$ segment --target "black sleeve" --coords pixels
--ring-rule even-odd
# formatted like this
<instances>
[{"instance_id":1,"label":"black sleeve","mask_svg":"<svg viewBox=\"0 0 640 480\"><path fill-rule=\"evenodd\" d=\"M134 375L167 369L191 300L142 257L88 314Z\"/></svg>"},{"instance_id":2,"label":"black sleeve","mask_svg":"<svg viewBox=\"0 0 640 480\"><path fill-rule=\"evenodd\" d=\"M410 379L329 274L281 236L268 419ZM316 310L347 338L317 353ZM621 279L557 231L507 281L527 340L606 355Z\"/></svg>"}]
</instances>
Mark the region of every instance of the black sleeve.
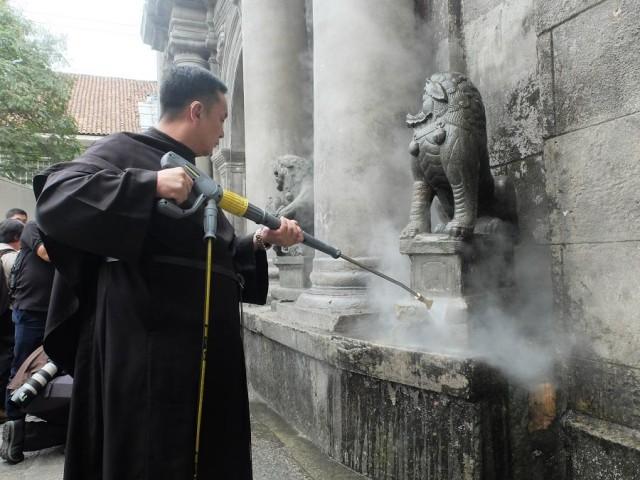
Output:
<instances>
[{"instance_id":1,"label":"black sleeve","mask_svg":"<svg viewBox=\"0 0 640 480\"><path fill-rule=\"evenodd\" d=\"M25 226L21 235L20 240L21 248L25 248L34 252L37 250L38 246L42 243L42 239L37 224L33 221L29 221Z\"/></svg>"},{"instance_id":2,"label":"black sleeve","mask_svg":"<svg viewBox=\"0 0 640 480\"><path fill-rule=\"evenodd\" d=\"M97 169L90 173L84 166L72 167L50 174L38 197L36 209L38 224L46 236L68 246L104 257L112 257L125 260L134 260L139 257L156 200L156 190L157 174L153 171L131 168L119 172Z\"/></svg>"},{"instance_id":3,"label":"black sleeve","mask_svg":"<svg viewBox=\"0 0 640 480\"><path fill-rule=\"evenodd\" d=\"M253 239L253 235L248 235L241 238L236 237L235 242L235 249L234 260L237 270L244 278L243 302L264 305L266 301L268 290L268 269L266 252L261 249L254 252Z\"/></svg>"}]
</instances>

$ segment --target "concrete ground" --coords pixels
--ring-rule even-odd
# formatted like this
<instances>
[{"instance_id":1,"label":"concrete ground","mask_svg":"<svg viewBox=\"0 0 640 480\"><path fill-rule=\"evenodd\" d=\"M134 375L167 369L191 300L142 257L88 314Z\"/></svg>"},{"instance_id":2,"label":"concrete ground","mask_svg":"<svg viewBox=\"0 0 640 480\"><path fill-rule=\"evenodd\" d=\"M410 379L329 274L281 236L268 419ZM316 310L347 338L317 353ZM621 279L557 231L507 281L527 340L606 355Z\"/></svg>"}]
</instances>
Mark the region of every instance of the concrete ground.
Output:
<instances>
[{"instance_id":1,"label":"concrete ground","mask_svg":"<svg viewBox=\"0 0 640 480\"><path fill-rule=\"evenodd\" d=\"M321 452L310 442L301 436L280 417L263 403L254 401L251 405L253 460L254 480L363 480L367 478L344 467ZM63 463L63 452L61 447L25 454L26 460L16 465L9 465L0 460L0 480L58 480L62 479Z\"/></svg>"}]
</instances>

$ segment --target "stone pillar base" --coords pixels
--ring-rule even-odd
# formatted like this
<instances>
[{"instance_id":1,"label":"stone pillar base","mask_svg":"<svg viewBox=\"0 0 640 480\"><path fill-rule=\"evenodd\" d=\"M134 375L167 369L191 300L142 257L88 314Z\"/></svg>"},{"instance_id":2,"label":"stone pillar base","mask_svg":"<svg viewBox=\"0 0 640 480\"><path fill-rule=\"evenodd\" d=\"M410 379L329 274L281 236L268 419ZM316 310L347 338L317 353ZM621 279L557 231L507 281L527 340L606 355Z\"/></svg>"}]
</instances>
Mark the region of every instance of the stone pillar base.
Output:
<instances>
[{"instance_id":1,"label":"stone pillar base","mask_svg":"<svg viewBox=\"0 0 640 480\"><path fill-rule=\"evenodd\" d=\"M313 260L313 270L311 274L312 288L304 291L293 304L279 303L275 308L277 312L281 314L284 321L319 329L345 332L350 322L354 322L372 316L373 312L369 304L366 291L366 283L369 274L348 262L322 256ZM358 260L368 265L375 266L375 258L358 258Z\"/></svg>"},{"instance_id":2,"label":"stone pillar base","mask_svg":"<svg viewBox=\"0 0 640 480\"><path fill-rule=\"evenodd\" d=\"M341 309L301 307L297 302L293 303L289 302L280 302L275 305L275 310L279 315L281 319L287 323L302 326L306 328L317 329L333 332L345 333L352 330L353 326L361 324L361 322L370 322L374 317L374 313L361 310L362 309ZM334 297L325 296L327 302L336 298Z\"/></svg>"},{"instance_id":3,"label":"stone pillar base","mask_svg":"<svg viewBox=\"0 0 640 480\"><path fill-rule=\"evenodd\" d=\"M279 285L270 290L273 299L289 302L295 301L303 292L311 286L309 277L312 269L313 257L307 256L276 256L273 261L274 265L279 269Z\"/></svg>"}]
</instances>

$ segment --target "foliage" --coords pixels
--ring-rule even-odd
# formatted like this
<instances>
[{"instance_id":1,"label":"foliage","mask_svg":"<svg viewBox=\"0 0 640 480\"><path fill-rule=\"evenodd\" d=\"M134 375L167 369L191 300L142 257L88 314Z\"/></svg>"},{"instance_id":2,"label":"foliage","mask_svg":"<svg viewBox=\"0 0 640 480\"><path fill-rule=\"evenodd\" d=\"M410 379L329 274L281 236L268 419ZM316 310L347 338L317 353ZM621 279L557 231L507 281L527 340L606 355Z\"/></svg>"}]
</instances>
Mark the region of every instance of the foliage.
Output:
<instances>
[{"instance_id":1,"label":"foliage","mask_svg":"<svg viewBox=\"0 0 640 480\"><path fill-rule=\"evenodd\" d=\"M74 119L66 113L71 90L71 79L53 71L53 67L63 62L61 42L36 26L10 7L5 0L0 0L0 175L14 180L30 182L33 174L48 164L71 159L81 151L81 146L75 138L77 128Z\"/></svg>"}]
</instances>

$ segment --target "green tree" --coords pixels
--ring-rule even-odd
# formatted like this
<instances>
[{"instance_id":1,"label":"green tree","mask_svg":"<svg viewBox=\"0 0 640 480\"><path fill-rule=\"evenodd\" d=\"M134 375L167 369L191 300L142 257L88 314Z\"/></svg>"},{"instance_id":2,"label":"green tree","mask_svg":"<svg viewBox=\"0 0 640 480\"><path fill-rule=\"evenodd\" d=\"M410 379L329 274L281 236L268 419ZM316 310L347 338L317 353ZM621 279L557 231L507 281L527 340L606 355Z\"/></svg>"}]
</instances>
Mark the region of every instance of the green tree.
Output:
<instances>
[{"instance_id":1,"label":"green tree","mask_svg":"<svg viewBox=\"0 0 640 480\"><path fill-rule=\"evenodd\" d=\"M61 42L48 33L38 28L9 6L6 0L0 0L0 175L14 180L30 182L33 174L48 164L71 159L81 151L81 146L75 137L77 129L74 119L66 113L71 90L70 79L52 70L64 61Z\"/></svg>"}]
</instances>

